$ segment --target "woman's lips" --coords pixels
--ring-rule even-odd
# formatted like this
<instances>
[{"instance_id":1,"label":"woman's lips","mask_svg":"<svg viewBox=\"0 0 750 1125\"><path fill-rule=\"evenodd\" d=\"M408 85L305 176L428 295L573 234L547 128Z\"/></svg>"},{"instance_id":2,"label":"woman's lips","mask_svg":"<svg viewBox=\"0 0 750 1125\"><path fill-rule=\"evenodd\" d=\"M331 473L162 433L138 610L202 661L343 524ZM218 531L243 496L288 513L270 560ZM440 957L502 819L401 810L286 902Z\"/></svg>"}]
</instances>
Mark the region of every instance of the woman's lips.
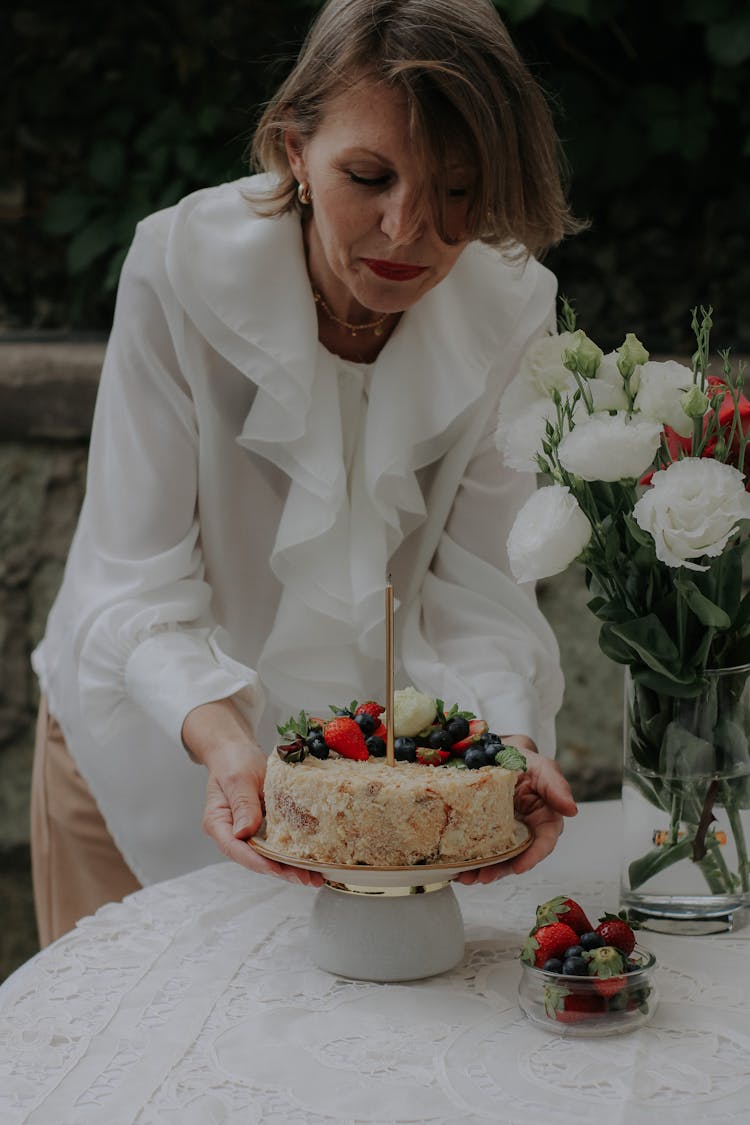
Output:
<instances>
[{"instance_id":1,"label":"woman's lips","mask_svg":"<svg viewBox=\"0 0 750 1125\"><path fill-rule=\"evenodd\" d=\"M425 271L427 267L374 259L363 259L364 264L377 276L394 281L406 281L413 280Z\"/></svg>"}]
</instances>

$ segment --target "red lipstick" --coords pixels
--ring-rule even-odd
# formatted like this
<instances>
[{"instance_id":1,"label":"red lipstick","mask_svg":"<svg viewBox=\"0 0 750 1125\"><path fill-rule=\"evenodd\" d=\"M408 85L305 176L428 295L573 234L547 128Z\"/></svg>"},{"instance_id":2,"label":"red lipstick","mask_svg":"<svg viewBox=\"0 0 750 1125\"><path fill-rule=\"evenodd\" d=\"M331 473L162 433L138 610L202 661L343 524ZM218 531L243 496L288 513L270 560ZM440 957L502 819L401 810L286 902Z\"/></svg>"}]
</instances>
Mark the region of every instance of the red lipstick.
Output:
<instances>
[{"instance_id":1,"label":"red lipstick","mask_svg":"<svg viewBox=\"0 0 750 1125\"><path fill-rule=\"evenodd\" d=\"M369 259L362 259L364 263L376 276L395 281L406 281L413 280L425 271L427 267L419 266L403 263L397 263L385 260Z\"/></svg>"}]
</instances>

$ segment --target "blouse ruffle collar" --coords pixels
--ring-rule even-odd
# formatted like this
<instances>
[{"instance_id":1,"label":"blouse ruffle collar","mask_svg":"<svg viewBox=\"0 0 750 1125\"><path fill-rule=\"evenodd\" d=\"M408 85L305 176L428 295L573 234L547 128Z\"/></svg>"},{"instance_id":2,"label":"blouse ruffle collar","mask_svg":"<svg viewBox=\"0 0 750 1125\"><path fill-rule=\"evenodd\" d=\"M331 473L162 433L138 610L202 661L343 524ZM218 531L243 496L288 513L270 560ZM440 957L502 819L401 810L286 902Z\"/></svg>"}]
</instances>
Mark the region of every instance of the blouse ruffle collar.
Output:
<instances>
[{"instance_id":1,"label":"blouse ruffle collar","mask_svg":"<svg viewBox=\"0 0 750 1125\"><path fill-rule=\"evenodd\" d=\"M480 243L468 246L447 277L406 313L373 366L364 438L356 450L349 482L344 470L336 359L318 345L316 312L307 274L299 219L293 214L270 220L255 215L244 193L263 186L258 176L193 194L177 207L167 248L167 271L178 301L209 344L256 385L258 391L236 439L242 446L269 460L291 479L270 562L283 590L276 620L258 663L261 678L277 705L314 708L324 700L350 699L356 684L371 682L383 652L383 592L390 558L405 538L427 520L427 512L416 472L443 456L488 388L489 372L501 365L503 349L513 353L514 326L534 284L523 265L510 265Z\"/></svg>"}]
</instances>

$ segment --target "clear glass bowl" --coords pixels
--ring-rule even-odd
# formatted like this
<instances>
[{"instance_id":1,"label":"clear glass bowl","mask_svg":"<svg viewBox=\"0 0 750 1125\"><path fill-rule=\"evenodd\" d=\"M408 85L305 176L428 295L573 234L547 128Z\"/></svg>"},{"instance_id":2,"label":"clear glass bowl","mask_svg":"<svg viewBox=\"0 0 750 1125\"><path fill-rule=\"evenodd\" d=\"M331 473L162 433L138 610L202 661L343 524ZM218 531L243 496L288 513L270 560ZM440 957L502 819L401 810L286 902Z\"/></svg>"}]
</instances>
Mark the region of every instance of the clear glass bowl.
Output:
<instances>
[{"instance_id":1,"label":"clear glass bowl","mask_svg":"<svg viewBox=\"0 0 750 1125\"><path fill-rule=\"evenodd\" d=\"M654 976L656 962L653 954L637 946L629 958L636 966L621 977L604 980L590 976L569 976L545 971L523 963L521 980L519 984L519 1003L526 1016L534 1023L548 1031L567 1036L595 1037L628 1032L644 1025L652 1018L658 999Z\"/></svg>"}]
</instances>

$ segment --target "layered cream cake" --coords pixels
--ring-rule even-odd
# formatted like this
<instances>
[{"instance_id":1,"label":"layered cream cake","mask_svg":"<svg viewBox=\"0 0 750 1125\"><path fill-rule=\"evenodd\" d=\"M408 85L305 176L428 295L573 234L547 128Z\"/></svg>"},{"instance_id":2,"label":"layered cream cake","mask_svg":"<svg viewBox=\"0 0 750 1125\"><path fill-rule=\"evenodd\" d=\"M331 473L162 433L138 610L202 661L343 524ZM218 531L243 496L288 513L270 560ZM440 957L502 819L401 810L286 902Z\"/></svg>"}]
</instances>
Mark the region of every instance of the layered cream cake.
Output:
<instances>
[{"instance_id":1,"label":"layered cream cake","mask_svg":"<svg viewBox=\"0 0 750 1125\"><path fill-rule=\"evenodd\" d=\"M335 864L391 866L472 861L500 854L513 845L516 829L514 814L514 792L518 771L491 765L467 770L398 760L392 767L380 757L357 761L346 757L329 757L323 761L311 755L292 763L275 752L270 755L265 784L266 846L289 857Z\"/></svg>"}]
</instances>

